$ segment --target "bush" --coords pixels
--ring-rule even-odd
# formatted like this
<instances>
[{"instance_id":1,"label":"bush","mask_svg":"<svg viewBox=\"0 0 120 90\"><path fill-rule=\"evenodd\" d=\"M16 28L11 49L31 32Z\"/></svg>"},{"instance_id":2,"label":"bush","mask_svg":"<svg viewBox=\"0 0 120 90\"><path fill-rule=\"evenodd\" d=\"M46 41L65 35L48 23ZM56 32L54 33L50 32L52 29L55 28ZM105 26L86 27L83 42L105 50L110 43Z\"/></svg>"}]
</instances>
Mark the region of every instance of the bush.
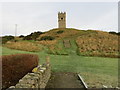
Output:
<instances>
[{"instance_id":1,"label":"bush","mask_svg":"<svg viewBox=\"0 0 120 90\"><path fill-rule=\"evenodd\" d=\"M6 36L2 37L8 39L6 40L10 40L14 39L14 36Z\"/></svg>"},{"instance_id":2,"label":"bush","mask_svg":"<svg viewBox=\"0 0 120 90\"><path fill-rule=\"evenodd\" d=\"M6 38L2 38L2 44L5 44L8 40Z\"/></svg>"},{"instance_id":3,"label":"bush","mask_svg":"<svg viewBox=\"0 0 120 90\"><path fill-rule=\"evenodd\" d=\"M31 33L31 34L24 37L23 40L36 40L39 36L39 35L43 34L43 33L39 31L37 32Z\"/></svg>"},{"instance_id":4,"label":"bush","mask_svg":"<svg viewBox=\"0 0 120 90\"><path fill-rule=\"evenodd\" d=\"M16 84L17 82L18 84L19 79L20 79L29 72L31 72L33 68L37 66L38 64L38 57L37 55L29 54L18 54L14 55L8 55L2 56L2 88L6 89L7 88L11 86Z\"/></svg>"},{"instance_id":5,"label":"bush","mask_svg":"<svg viewBox=\"0 0 120 90\"><path fill-rule=\"evenodd\" d=\"M60 30L56 32L58 33L56 34L60 34L64 32L63 30Z\"/></svg>"},{"instance_id":6,"label":"bush","mask_svg":"<svg viewBox=\"0 0 120 90\"><path fill-rule=\"evenodd\" d=\"M112 31L114 32L109 32L109 34L112 34L120 36L120 32L117 32L119 33Z\"/></svg>"},{"instance_id":7,"label":"bush","mask_svg":"<svg viewBox=\"0 0 120 90\"><path fill-rule=\"evenodd\" d=\"M112 31L110 32L109 33L109 34L113 34L117 35L117 33L113 31Z\"/></svg>"},{"instance_id":8,"label":"bush","mask_svg":"<svg viewBox=\"0 0 120 90\"><path fill-rule=\"evenodd\" d=\"M32 40L32 37L29 35L28 35L24 37L23 40Z\"/></svg>"},{"instance_id":9,"label":"bush","mask_svg":"<svg viewBox=\"0 0 120 90\"><path fill-rule=\"evenodd\" d=\"M40 40L54 40L55 38L51 36L43 36L43 38L42 36Z\"/></svg>"},{"instance_id":10,"label":"bush","mask_svg":"<svg viewBox=\"0 0 120 90\"><path fill-rule=\"evenodd\" d=\"M117 35L120 35L120 32L118 32Z\"/></svg>"},{"instance_id":11,"label":"bush","mask_svg":"<svg viewBox=\"0 0 120 90\"><path fill-rule=\"evenodd\" d=\"M3 37L2 38L2 43L5 44L6 42L14 39L14 36L5 36Z\"/></svg>"},{"instance_id":12,"label":"bush","mask_svg":"<svg viewBox=\"0 0 120 90\"><path fill-rule=\"evenodd\" d=\"M20 35L19 38L23 38L24 36L25 35Z\"/></svg>"}]
</instances>

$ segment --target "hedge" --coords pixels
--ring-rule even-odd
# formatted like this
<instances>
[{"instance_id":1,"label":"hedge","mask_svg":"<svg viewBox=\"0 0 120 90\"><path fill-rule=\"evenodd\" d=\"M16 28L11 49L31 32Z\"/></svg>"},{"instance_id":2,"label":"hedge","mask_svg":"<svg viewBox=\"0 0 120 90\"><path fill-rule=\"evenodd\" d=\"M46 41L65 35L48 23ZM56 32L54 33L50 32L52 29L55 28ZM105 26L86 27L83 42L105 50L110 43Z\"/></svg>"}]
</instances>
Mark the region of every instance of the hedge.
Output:
<instances>
[{"instance_id":1,"label":"hedge","mask_svg":"<svg viewBox=\"0 0 120 90\"><path fill-rule=\"evenodd\" d=\"M14 55L9 55L1 56L2 60L2 88L5 89L11 86L16 84L17 82L18 84L19 79L20 79L29 72L31 72L33 68L37 66L38 64L38 56L33 54L16 54Z\"/></svg>"}]
</instances>

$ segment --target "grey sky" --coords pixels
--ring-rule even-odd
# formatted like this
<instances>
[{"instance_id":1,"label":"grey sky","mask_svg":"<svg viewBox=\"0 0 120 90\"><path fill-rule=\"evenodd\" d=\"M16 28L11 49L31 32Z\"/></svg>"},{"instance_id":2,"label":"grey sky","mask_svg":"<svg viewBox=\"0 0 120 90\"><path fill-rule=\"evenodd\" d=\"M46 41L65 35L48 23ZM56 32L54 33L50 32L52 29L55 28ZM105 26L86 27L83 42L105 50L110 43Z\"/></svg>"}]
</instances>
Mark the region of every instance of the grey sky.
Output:
<instances>
[{"instance_id":1,"label":"grey sky","mask_svg":"<svg viewBox=\"0 0 120 90\"><path fill-rule=\"evenodd\" d=\"M15 24L18 24L18 28L17 35L26 35L32 33L30 32L39 31L47 31L53 28L57 28L57 15L58 11L66 11L67 13L67 27L70 28L74 28L86 30L89 29L99 30L106 31L114 31L118 32L118 3L116 2L74 2L76 3L70 2L62 2L64 3L58 2L35 2L21 2L15 3L13 2L9 3L5 2L7 3L2 3L2 35L14 35L15 29Z\"/></svg>"}]
</instances>

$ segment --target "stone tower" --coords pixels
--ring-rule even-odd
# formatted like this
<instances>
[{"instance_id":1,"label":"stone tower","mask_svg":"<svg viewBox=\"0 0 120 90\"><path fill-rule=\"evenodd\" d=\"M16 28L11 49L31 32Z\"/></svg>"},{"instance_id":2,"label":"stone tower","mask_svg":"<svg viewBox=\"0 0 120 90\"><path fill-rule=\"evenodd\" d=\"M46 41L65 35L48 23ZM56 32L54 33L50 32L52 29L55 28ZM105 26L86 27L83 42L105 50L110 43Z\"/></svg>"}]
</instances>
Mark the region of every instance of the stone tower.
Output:
<instances>
[{"instance_id":1,"label":"stone tower","mask_svg":"<svg viewBox=\"0 0 120 90\"><path fill-rule=\"evenodd\" d=\"M66 28L66 12L58 12L58 28Z\"/></svg>"}]
</instances>

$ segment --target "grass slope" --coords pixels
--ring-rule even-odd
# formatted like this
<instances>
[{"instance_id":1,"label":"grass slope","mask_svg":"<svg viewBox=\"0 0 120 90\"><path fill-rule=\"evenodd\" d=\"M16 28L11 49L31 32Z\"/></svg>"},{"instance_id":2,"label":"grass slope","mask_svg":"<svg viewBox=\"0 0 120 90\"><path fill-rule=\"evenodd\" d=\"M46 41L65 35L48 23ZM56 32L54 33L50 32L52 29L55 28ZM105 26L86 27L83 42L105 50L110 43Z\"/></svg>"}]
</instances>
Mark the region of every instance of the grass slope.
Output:
<instances>
[{"instance_id":1,"label":"grass slope","mask_svg":"<svg viewBox=\"0 0 120 90\"><path fill-rule=\"evenodd\" d=\"M92 87L102 87L102 85L111 85L115 87L117 86L118 76L118 59L116 58L111 58L95 57L91 57L79 56L74 53L74 52L66 56L62 55L56 55L48 54L44 51L40 52L29 52L16 50L12 50L4 47L2 47L2 54L5 55L19 53L30 53L37 54L39 56L40 62L39 60L40 64L41 64L45 62L45 58L46 56L50 56L50 60L52 65L52 71L57 72L61 71L64 72L76 72L81 74L86 81L89 86ZM92 78L96 80L95 82L92 82L94 81L90 79ZM70 49L69 51L71 52Z\"/></svg>"},{"instance_id":2,"label":"grass slope","mask_svg":"<svg viewBox=\"0 0 120 90\"><path fill-rule=\"evenodd\" d=\"M115 87L117 86L118 78L118 60L117 58L113 58L95 57L81 56L77 55L79 52L78 48L80 48L78 45L77 47L76 40L81 38L80 37L80 36L84 38L85 37L90 34L97 34L95 33L99 31L93 31L89 30L87 31L83 30L69 29L63 29L62 28L63 33L58 34L57 32L61 30L61 29L54 29L47 32L39 37L40 38L43 36L52 36L56 38L56 40L52 41L37 41L33 43L39 44L41 44L36 46L43 46L43 50L42 51L34 52L30 52L17 50L9 49L5 47L2 47L2 54L4 55L8 54L23 53L31 53L36 54L38 55L40 60L39 63L41 64L45 62L45 58L46 56L50 56L50 58L52 66L52 71L57 72L61 71L64 72L76 72L81 74L87 83L90 87L102 87L102 85L105 85L109 87L111 84L114 88ZM70 40L70 48L65 48L63 42L63 40ZM108 35L109 36L109 33L105 33ZM108 37L111 39L113 37ZM94 44L96 44L95 42ZM78 41L79 43L79 40Z\"/></svg>"}]
</instances>

